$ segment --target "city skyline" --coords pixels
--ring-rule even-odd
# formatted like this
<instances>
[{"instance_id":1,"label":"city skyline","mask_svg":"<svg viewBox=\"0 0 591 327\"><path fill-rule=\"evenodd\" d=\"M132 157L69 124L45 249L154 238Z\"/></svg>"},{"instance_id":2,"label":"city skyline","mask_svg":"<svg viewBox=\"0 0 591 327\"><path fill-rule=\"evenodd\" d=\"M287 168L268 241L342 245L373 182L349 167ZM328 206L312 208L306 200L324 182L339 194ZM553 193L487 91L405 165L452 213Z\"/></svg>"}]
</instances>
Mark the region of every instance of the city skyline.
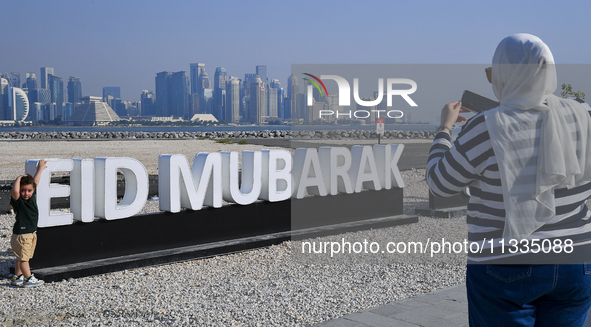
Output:
<instances>
[{"instance_id":1,"label":"city skyline","mask_svg":"<svg viewBox=\"0 0 591 327\"><path fill-rule=\"evenodd\" d=\"M277 79L285 86L291 73L291 65L304 63L347 64L485 64L490 62L496 45L505 36L521 32L537 35L549 45L558 63L589 64L591 45L583 41L580 32L591 30L588 14L591 5L582 1L571 1L563 5L548 1L525 2L497 1L492 15L491 4L468 1L456 1L441 3L421 1L409 3L336 1L283 3L269 1L216 3L212 2L176 1L167 4L155 1L71 1L49 2L35 0L24 2L3 2L0 8L6 15L1 30L3 37L3 53L0 72L19 72L22 78L28 72L40 73L40 67L51 67L66 83L70 76L77 76L83 85L83 95L100 96L104 86L120 86L122 99L138 102L143 90L155 91L154 80L157 71L186 71L189 77L191 63L205 63L211 80L217 67L224 67L229 76L241 78L248 73L256 73L256 65L267 65L267 79ZM542 19L550 8L553 15L552 22ZM437 109L425 109L424 117L431 117ZM417 120L424 114L420 111Z\"/></svg>"}]
</instances>

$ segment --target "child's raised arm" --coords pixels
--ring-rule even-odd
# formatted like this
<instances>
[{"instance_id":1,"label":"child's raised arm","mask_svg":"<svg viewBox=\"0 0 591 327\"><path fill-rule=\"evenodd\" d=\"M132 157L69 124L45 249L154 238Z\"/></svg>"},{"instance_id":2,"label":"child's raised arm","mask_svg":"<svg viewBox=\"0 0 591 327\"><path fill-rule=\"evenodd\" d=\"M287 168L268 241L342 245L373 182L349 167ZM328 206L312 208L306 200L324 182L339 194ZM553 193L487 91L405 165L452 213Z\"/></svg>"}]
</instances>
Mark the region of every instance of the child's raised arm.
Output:
<instances>
[{"instance_id":1,"label":"child's raised arm","mask_svg":"<svg viewBox=\"0 0 591 327\"><path fill-rule=\"evenodd\" d=\"M38 162L37 170L36 173L34 177L34 180L37 186L39 184L41 176L41 172L47 167L47 161L42 159Z\"/></svg>"},{"instance_id":2,"label":"child's raised arm","mask_svg":"<svg viewBox=\"0 0 591 327\"><path fill-rule=\"evenodd\" d=\"M16 178L13 184L12 191L11 195L14 200L18 200L20 196L20 181L23 176L25 176L26 175L21 175Z\"/></svg>"}]
</instances>

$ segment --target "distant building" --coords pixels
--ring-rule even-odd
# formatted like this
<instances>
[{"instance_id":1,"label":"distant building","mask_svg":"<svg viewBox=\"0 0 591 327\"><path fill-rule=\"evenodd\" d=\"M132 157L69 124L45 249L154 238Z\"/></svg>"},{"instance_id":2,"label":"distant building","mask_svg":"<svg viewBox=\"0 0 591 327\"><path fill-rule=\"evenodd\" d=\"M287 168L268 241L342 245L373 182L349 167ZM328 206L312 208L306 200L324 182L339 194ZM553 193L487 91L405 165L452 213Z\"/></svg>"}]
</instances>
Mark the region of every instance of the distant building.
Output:
<instances>
[{"instance_id":1,"label":"distant building","mask_svg":"<svg viewBox=\"0 0 591 327\"><path fill-rule=\"evenodd\" d=\"M44 104L37 102L33 102L35 103L30 104L30 108L29 117L31 121L36 122L44 118L42 117L43 112Z\"/></svg>"},{"instance_id":2,"label":"distant building","mask_svg":"<svg viewBox=\"0 0 591 327\"><path fill-rule=\"evenodd\" d=\"M153 93L152 92L147 90L143 90L141 95L140 98L141 115L144 116L155 116L156 114L155 98Z\"/></svg>"},{"instance_id":3,"label":"distant building","mask_svg":"<svg viewBox=\"0 0 591 327\"><path fill-rule=\"evenodd\" d=\"M26 82L25 80L26 88L29 90L33 90L39 88L37 87L37 83L36 74L33 72L27 72L25 76L26 76Z\"/></svg>"},{"instance_id":4,"label":"distant building","mask_svg":"<svg viewBox=\"0 0 591 327\"><path fill-rule=\"evenodd\" d=\"M18 122L24 121L28 118L29 112L29 104L27 94L20 88L12 88L13 92L13 102L12 115L11 120Z\"/></svg>"},{"instance_id":5,"label":"distant building","mask_svg":"<svg viewBox=\"0 0 591 327\"><path fill-rule=\"evenodd\" d=\"M51 103L51 91L48 89L38 89L33 93L36 99L32 102L41 104L38 113L38 120L49 120L49 106ZM29 90L29 95L33 94Z\"/></svg>"},{"instance_id":6,"label":"distant building","mask_svg":"<svg viewBox=\"0 0 591 327\"><path fill-rule=\"evenodd\" d=\"M290 119L298 119L303 118L298 112L297 100L299 92L298 81L297 77L292 73L288 80L288 95L290 106Z\"/></svg>"},{"instance_id":7,"label":"distant building","mask_svg":"<svg viewBox=\"0 0 591 327\"><path fill-rule=\"evenodd\" d=\"M82 89L80 80L78 77L70 76L67 87L68 97L68 102L72 103L73 104L79 103L82 96Z\"/></svg>"},{"instance_id":8,"label":"distant building","mask_svg":"<svg viewBox=\"0 0 591 327\"><path fill-rule=\"evenodd\" d=\"M101 97L89 96L81 97L82 104L78 107L76 109L68 121L68 125L94 126L101 125L105 125L111 122L120 120L120 118L107 103L101 101Z\"/></svg>"},{"instance_id":9,"label":"distant building","mask_svg":"<svg viewBox=\"0 0 591 327\"><path fill-rule=\"evenodd\" d=\"M226 70L222 67L217 67L215 72L214 79L214 88L213 92L214 97L213 100L213 110L212 114L219 120L226 120L225 115L226 86L227 76Z\"/></svg>"},{"instance_id":10,"label":"distant building","mask_svg":"<svg viewBox=\"0 0 591 327\"><path fill-rule=\"evenodd\" d=\"M201 94L202 92L202 87L199 87L199 78L201 74L201 73L205 71L205 64L203 63L191 63L190 66L190 76L191 94Z\"/></svg>"},{"instance_id":11,"label":"distant building","mask_svg":"<svg viewBox=\"0 0 591 327\"><path fill-rule=\"evenodd\" d=\"M49 75L49 87L51 94L51 103L55 104L55 106L51 108L50 119L63 119L63 114L64 92L63 94L64 87L63 82L61 78L54 75Z\"/></svg>"},{"instance_id":12,"label":"distant building","mask_svg":"<svg viewBox=\"0 0 591 327\"><path fill-rule=\"evenodd\" d=\"M185 71L180 71L171 74L169 92L170 110L170 114L175 116L182 117L188 120L189 116L189 82Z\"/></svg>"},{"instance_id":13,"label":"distant building","mask_svg":"<svg viewBox=\"0 0 591 327\"><path fill-rule=\"evenodd\" d=\"M268 117L279 117L280 105L280 101L282 106L282 102L279 98L280 94L279 89L281 88L279 80L273 79L268 86L267 95ZM281 112L281 116L283 116L282 114Z\"/></svg>"},{"instance_id":14,"label":"distant building","mask_svg":"<svg viewBox=\"0 0 591 327\"><path fill-rule=\"evenodd\" d=\"M0 78L0 120L9 120L10 116L9 98L10 85L8 80L4 78Z\"/></svg>"},{"instance_id":15,"label":"distant building","mask_svg":"<svg viewBox=\"0 0 591 327\"><path fill-rule=\"evenodd\" d=\"M250 103L249 118L251 123L258 124L263 123L266 115L266 107L265 85L258 76L254 81L250 83Z\"/></svg>"},{"instance_id":16,"label":"distant building","mask_svg":"<svg viewBox=\"0 0 591 327\"><path fill-rule=\"evenodd\" d=\"M230 123L236 123L240 122L240 80L235 77L231 77L226 83L226 107L225 120Z\"/></svg>"},{"instance_id":17,"label":"distant building","mask_svg":"<svg viewBox=\"0 0 591 327\"><path fill-rule=\"evenodd\" d=\"M198 63L196 67L193 65L194 73L200 75L197 75L195 85L193 85L193 81L191 81L191 87L194 92L194 94L198 95L191 98L193 102L191 103L193 113L209 113L207 106L207 101L205 97L205 90L211 88L210 82L207 74L205 70L205 64Z\"/></svg>"},{"instance_id":18,"label":"distant building","mask_svg":"<svg viewBox=\"0 0 591 327\"><path fill-rule=\"evenodd\" d=\"M155 82L156 86L156 112L157 116L172 116L188 118L189 112L189 86L185 71L183 71L172 73L168 71L164 71L156 74Z\"/></svg>"},{"instance_id":19,"label":"distant building","mask_svg":"<svg viewBox=\"0 0 591 327\"><path fill-rule=\"evenodd\" d=\"M267 116L272 117L278 117L277 102L277 91L279 91L275 88L269 87L267 85L266 89L267 97L267 107L268 109Z\"/></svg>"},{"instance_id":20,"label":"distant building","mask_svg":"<svg viewBox=\"0 0 591 327\"><path fill-rule=\"evenodd\" d=\"M169 116L169 90L168 92L169 85L169 81L171 73L168 71L156 73L155 83L156 95L156 116Z\"/></svg>"},{"instance_id":21,"label":"distant building","mask_svg":"<svg viewBox=\"0 0 591 327\"><path fill-rule=\"evenodd\" d=\"M54 75L54 68L46 67L41 67L41 77L40 75L41 80L41 84L40 88L45 89L51 88L49 86L49 75Z\"/></svg>"},{"instance_id":22,"label":"distant building","mask_svg":"<svg viewBox=\"0 0 591 327\"><path fill-rule=\"evenodd\" d=\"M113 99L119 98L120 100L121 96L120 87L103 87L103 97L102 97L104 102L107 102L108 98L108 96L112 96Z\"/></svg>"},{"instance_id":23,"label":"distant building","mask_svg":"<svg viewBox=\"0 0 591 327\"><path fill-rule=\"evenodd\" d=\"M205 121L218 122L218 120L211 114L196 114L192 116L190 120L193 121Z\"/></svg>"},{"instance_id":24,"label":"distant building","mask_svg":"<svg viewBox=\"0 0 591 327\"><path fill-rule=\"evenodd\" d=\"M21 87L20 78L20 73L16 72L11 72L10 75L11 75L10 78L11 85L14 87L19 88Z\"/></svg>"},{"instance_id":25,"label":"distant building","mask_svg":"<svg viewBox=\"0 0 591 327\"><path fill-rule=\"evenodd\" d=\"M268 83L267 70L267 66L265 65L257 65L256 68L256 75L258 75L261 79L262 82L266 84Z\"/></svg>"}]
</instances>

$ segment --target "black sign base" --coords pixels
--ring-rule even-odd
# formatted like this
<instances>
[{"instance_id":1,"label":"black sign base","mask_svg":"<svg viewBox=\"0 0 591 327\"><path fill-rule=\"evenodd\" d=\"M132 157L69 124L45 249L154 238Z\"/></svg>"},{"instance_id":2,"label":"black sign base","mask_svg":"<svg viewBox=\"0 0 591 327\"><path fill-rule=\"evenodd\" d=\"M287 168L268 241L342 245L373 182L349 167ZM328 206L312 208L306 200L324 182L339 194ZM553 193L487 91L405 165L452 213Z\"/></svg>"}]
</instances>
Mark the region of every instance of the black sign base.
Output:
<instances>
[{"instance_id":1,"label":"black sign base","mask_svg":"<svg viewBox=\"0 0 591 327\"><path fill-rule=\"evenodd\" d=\"M226 241L214 242L205 244L138 254L91 261L34 270L35 275L46 282L52 282L66 279L83 277L148 266L152 266L197 259L232 253L279 244L294 237L303 238L322 236L366 229L390 227L418 222L418 217L401 215L391 217L379 218L357 222L307 229L294 232L282 232Z\"/></svg>"},{"instance_id":2,"label":"black sign base","mask_svg":"<svg viewBox=\"0 0 591 327\"><path fill-rule=\"evenodd\" d=\"M231 205L220 208L206 208L196 211L186 210L179 213L161 213L137 216L112 221L100 220L90 223L76 223L72 225L38 229L38 242L34 257L30 262L31 268L37 276L48 282L74 277L80 277L151 265L155 265L241 251L280 243L293 237L316 236L354 230L392 226L417 222L417 217L403 216L403 189L395 189L320 197L315 197L277 202L260 201L249 205Z\"/></svg>"}]
</instances>

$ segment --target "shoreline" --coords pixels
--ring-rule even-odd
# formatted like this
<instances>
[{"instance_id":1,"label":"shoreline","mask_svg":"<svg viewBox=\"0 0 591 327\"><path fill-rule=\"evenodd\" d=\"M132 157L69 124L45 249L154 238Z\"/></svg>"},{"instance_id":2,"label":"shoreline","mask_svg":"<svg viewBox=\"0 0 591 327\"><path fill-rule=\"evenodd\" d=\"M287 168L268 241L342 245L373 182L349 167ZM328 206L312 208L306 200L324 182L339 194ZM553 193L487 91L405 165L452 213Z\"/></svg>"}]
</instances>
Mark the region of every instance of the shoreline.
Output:
<instances>
[{"instance_id":1,"label":"shoreline","mask_svg":"<svg viewBox=\"0 0 591 327\"><path fill-rule=\"evenodd\" d=\"M302 139L331 139L335 140L360 139L378 139L375 130L327 130L309 131L305 130L301 131L293 130L263 130L261 131L193 131L189 132L177 131L142 132L130 131L95 131L91 132L83 131L55 131L51 132L47 131L26 131L0 132L0 141L9 140L41 140L98 139L102 140L117 139L200 139L209 138L218 139L231 138L238 139L261 138L275 138L301 140ZM383 133L382 139L434 139L435 131L416 131L388 130Z\"/></svg>"}]
</instances>

